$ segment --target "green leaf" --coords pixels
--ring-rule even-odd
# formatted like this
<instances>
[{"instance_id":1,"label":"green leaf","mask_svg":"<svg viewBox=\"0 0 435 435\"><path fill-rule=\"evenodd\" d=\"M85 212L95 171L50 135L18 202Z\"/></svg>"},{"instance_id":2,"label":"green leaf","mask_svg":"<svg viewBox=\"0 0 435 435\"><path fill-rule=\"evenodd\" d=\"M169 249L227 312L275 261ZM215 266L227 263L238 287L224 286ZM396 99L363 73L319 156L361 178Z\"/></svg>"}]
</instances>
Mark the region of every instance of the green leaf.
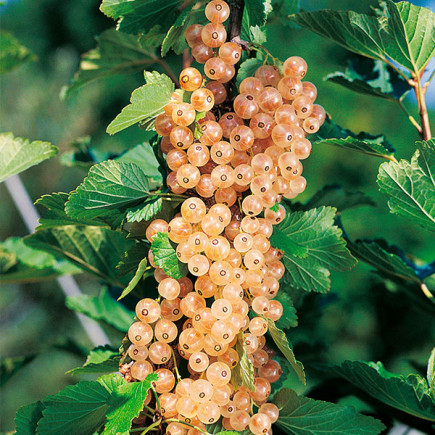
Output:
<instances>
[{"instance_id":1,"label":"green leaf","mask_svg":"<svg viewBox=\"0 0 435 435\"><path fill-rule=\"evenodd\" d=\"M396 101L406 92L410 90L409 84L394 70L382 61L363 58L354 58L344 72L336 72L328 75L325 80L338 84L358 93L366 95L374 96L392 101Z\"/></svg>"},{"instance_id":2,"label":"green leaf","mask_svg":"<svg viewBox=\"0 0 435 435\"><path fill-rule=\"evenodd\" d=\"M257 58L250 58L241 63L238 72L236 80L236 84L238 88L239 87L241 82L245 79L245 78L250 77L255 75L255 71L261 66L263 65L263 61L261 59Z\"/></svg>"},{"instance_id":3,"label":"green leaf","mask_svg":"<svg viewBox=\"0 0 435 435\"><path fill-rule=\"evenodd\" d=\"M80 374L111 373L119 371L119 363L120 357L119 352L114 350L109 345L97 347L90 351L85 363L82 367L78 367L68 371L67 374L75 375L76 374Z\"/></svg>"},{"instance_id":4,"label":"green leaf","mask_svg":"<svg viewBox=\"0 0 435 435\"><path fill-rule=\"evenodd\" d=\"M161 49L161 54L164 58L171 48L176 54L181 54L188 46L186 40L185 42L184 33L188 26L206 21L204 14L205 7L202 6L193 10L191 9L196 5L194 3L184 8L182 12L178 16L175 22L169 30L163 41Z\"/></svg>"},{"instance_id":5,"label":"green leaf","mask_svg":"<svg viewBox=\"0 0 435 435\"><path fill-rule=\"evenodd\" d=\"M276 345L287 360L289 362L301 381L305 385L306 383L306 378L304 368L301 362L297 361L284 332L276 326L275 322L270 319L266 319L268 324L268 330L272 338Z\"/></svg>"},{"instance_id":6,"label":"green leaf","mask_svg":"<svg viewBox=\"0 0 435 435\"><path fill-rule=\"evenodd\" d=\"M249 22L250 26L261 26L265 25L268 15L272 10L272 4L271 0L252 0L245 2L245 7L249 18Z\"/></svg>"},{"instance_id":7,"label":"green leaf","mask_svg":"<svg viewBox=\"0 0 435 435\"><path fill-rule=\"evenodd\" d=\"M375 202L363 192L352 192L344 190L343 187L337 184L333 184L331 185L326 185L313 196L303 207L305 209L317 208L323 206L332 206L336 208L341 212L347 209L364 205L375 206Z\"/></svg>"},{"instance_id":8,"label":"green leaf","mask_svg":"<svg viewBox=\"0 0 435 435\"><path fill-rule=\"evenodd\" d=\"M0 386L2 386L13 376L22 368L31 362L32 362L36 355L26 355L28 356L23 356L11 358L5 358L1 360L0 367Z\"/></svg>"},{"instance_id":9,"label":"green leaf","mask_svg":"<svg viewBox=\"0 0 435 435\"><path fill-rule=\"evenodd\" d=\"M343 378L378 400L392 407L419 418L431 421L435 421L435 402L431 396L427 382L425 379L418 375L411 374L406 377L389 372L384 368L381 362L346 361L339 366L328 366L326 369L329 374L338 376Z\"/></svg>"},{"instance_id":10,"label":"green leaf","mask_svg":"<svg viewBox=\"0 0 435 435\"><path fill-rule=\"evenodd\" d=\"M116 267L119 271L122 276L130 272L134 272L138 267L140 262L145 258L146 258L149 250L149 244L141 243L135 243L124 255L123 259L119 263Z\"/></svg>"},{"instance_id":11,"label":"green leaf","mask_svg":"<svg viewBox=\"0 0 435 435\"><path fill-rule=\"evenodd\" d=\"M106 414L109 409L108 401L110 397L110 393L98 382L82 381L73 386L68 386L55 395L49 396L43 400L44 409L42 419L39 420L37 428L37 434L46 435L64 433L70 435L76 435L91 434L104 424Z\"/></svg>"},{"instance_id":12,"label":"green leaf","mask_svg":"<svg viewBox=\"0 0 435 435\"><path fill-rule=\"evenodd\" d=\"M430 357L428 361L427 370L427 378L430 391L431 389L432 395L434 395L435 389L435 348L433 348Z\"/></svg>"},{"instance_id":13,"label":"green leaf","mask_svg":"<svg viewBox=\"0 0 435 435\"><path fill-rule=\"evenodd\" d=\"M187 266L179 261L175 250L170 241L167 233L157 233L154 237L151 246L152 251L154 255L154 261L155 265L163 269L166 274L172 278L179 279L187 275Z\"/></svg>"},{"instance_id":14,"label":"green leaf","mask_svg":"<svg viewBox=\"0 0 435 435\"><path fill-rule=\"evenodd\" d=\"M236 345L236 350L238 354L239 358L239 362L232 370L232 374L231 381L233 385L236 390L242 386L246 386L248 390L255 391L254 380L254 367L252 363L248 357L246 350L246 346L245 339L243 332L238 334L238 339Z\"/></svg>"},{"instance_id":15,"label":"green leaf","mask_svg":"<svg viewBox=\"0 0 435 435\"><path fill-rule=\"evenodd\" d=\"M133 291L142 278L144 276L147 265L147 258L143 258L140 262L134 276L133 277L125 288L122 293L119 297L118 300L122 299L123 298Z\"/></svg>"},{"instance_id":16,"label":"green leaf","mask_svg":"<svg viewBox=\"0 0 435 435\"><path fill-rule=\"evenodd\" d=\"M249 429L244 431L226 431L222 424L221 420L213 424L206 425L206 429L209 434L214 435L251 435L252 433Z\"/></svg>"},{"instance_id":17,"label":"green leaf","mask_svg":"<svg viewBox=\"0 0 435 435\"><path fill-rule=\"evenodd\" d=\"M163 108L170 100L171 94L174 90L174 84L168 76L159 73L155 72L145 72L145 76L146 84L138 88L132 93L129 105L124 108L110 124L107 128L107 133L112 135L129 127L136 123L140 122L146 124L146 130L150 130L154 129L154 121L157 116L163 112Z\"/></svg>"},{"instance_id":18,"label":"green leaf","mask_svg":"<svg viewBox=\"0 0 435 435\"><path fill-rule=\"evenodd\" d=\"M298 317L296 313L296 309L291 298L285 291L283 288L283 291L279 291L274 299L281 303L283 307L283 313L280 319L276 322L276 326L281 329L287 329L299 326L298 325Z\"/></svg>"},{"instance_id":19,"label":"green leaf","mask_svg":"<svg viewBox=\"0 0 435 435\"><path fill-rule=\"evenodd\" d=\"M299 12L300 8L300 0L272 0L272 4L273 10L268 19L268 24L275 24L275 20L280 25L291 27L296 27L292 22L288 20L288 16Z\"/></svg>"},{"instance_id":20,"label":"green leaf","mask_svg":"<svg viewBox=\"0 0 435 435\"><path fill-rule=\"evenodd\" d=\"M41 401L37 401L37 402L27 405L21 407L17 412L15 416L16 435L33 435L37 433L37 423L43 416L42 412L45 407Z\"/></svg>"},{"instance_id":21,"label":"green leaf","mask_svg":"<svg viewBox=\"0 0 435 435\"><path fill-rule=\"evenodd\" d=\"M61 192L44 195L35 201L35 205L40 205L46 208L44 216L39 219L39 226L35 229L44 229L61 226L82 224L98 226L99 225L105 226L108 224L98 218L88 219L82 219L84 218L76 219L68 216L65 211L65 204L67 203L69 195L66 193Z\"/></svg>"},{"instance_id":22,"label":"green leaf","mask_svg":"<svg viewBox=\"0 0 435 435\"><path fill-rule=\"evenodd\" d=\"M4 274L5 273L18 263L18 262L17 258L15 254L11 252L8 252L4 247L0 245L0 274Z\"/></svg>"},{"instance_id":23,"label":"green leaf","mask_svg":"<svg viewBox=\"0 0 435 435\"><path fill-rule=\"evenodd\" d=\"M317 134L317 139L313 145L332 145L340 148L390 160L396 160L393 156L394 150L386 140L384 135L374 136L364 132L356 134L337 125L331 120L327 120L323 125Z\"/></svg>"},{"instance_id":24,"label":"green leaf","mask_svg":"<svg viewBox=\"0 0 435 435\"><path fill-rule=\"evenodd\" d=\"M114 393L118 388L126 383L125 378L122 376L118 374L108 374L101 376L96 380L110 393Z\"/></svg>"},{"instance_id":25,"label":"green leaf","mask_svg":"<svg viewBox=\"0 0 435 435\"><path fill-rule=\"evenodd\" d=\"M162 167L156 157L152 146L148 143L142 143L132 148L125 153L115 159L116 161L124 163L132 163L140 167L148 177L150 188L152 190L159 188L163 184Z\"/></svg>"},{"instance_id":26,"label":"green leaf","mask_svg":"<svg viewBox=\"0 0 435 435\"><path fill-rule=\"evenodd\" d=\"M95 80L110 76L121 74L129 74L141 71L149 68L157 63L157 58L155 54L155 49L161 42L163 35L159 39L155 40L154 45L145 49L139 43L137 36L125 34L117 31L114 29L109 29L96 37L97 43L97 47L84 54L81 59L80 66L71 83L64 91L68 95L85 85Z\"/></svg>"},{"instance_id":27,"label":"green leaf","mask_svg":"<svg viewBox=\"0 0 435 435\"><path fill-rule=\"evenodd\" d=\"M0 31L0 74L6 73L11 71L27 62L31 60L35 60L35 56L24 46L10 33L5 31Z\"/></svg>"},{"instance_id":28,"label":"green leaf","mask_svg":"<svg viewBox=\"0 0 435 435\"><path fill-rule=\"evenodd\" d=\"M75 191L71 193L65 207L67 215L73 218L80 219L92 219L98 217L112 216L115 208L119 214L123 215L126 209L138 204L149 197L150 192L149 179L145 172L134 163L126 163L110 160L94 166L89 171L88 175L82 183Z\"/></svg>"},{"instance_id":29,"label":"green leaf","mask_svg":"<svg viewBox=\"0 0 435 435\"><path fill-rule=\"evenodd\" d=\"M153 26L157 25L161 26L163 30L167 29L174 21L179 13L178 9L182 4L184 0L167 0L163 2L160 0L103 0L100 9L106 16L114 19L118 19L117 30L127 33L136 34L148 32Z\"/></svg>"},{"instance_id":30,"label":"green leaf","mask_svg":"<svg viewBox=\"0 0 435 435\"><path fill-rule=\"evenodd\" d=\"M292 212L288 209L285 219L279 224L274 227L274 232L270 239L272 246L284 251L283 261L286 267L286 271L291 277L290 285L295 288L301 288L306 291L314 291L324 293L330 289L330 270L348 270L355 265L355 260L350 254L342 237L342 232L334 223L336 209L331 207L322 207L304 212Z\"/></svg>"},{"instance_id":31,"label":"green leaf","mask_svg":"<svg viewBox=\"0 0 435 435\"><path fill-rule=\"evenodd\" d=\"M76 296L71 296L67 297L66 302L67 307L75 311L86 315L96 320L102 320L119 330L125 332L128 330L134 318L134 312L130 311L111 297L107 290L108 289L103 289L98 297L86 295Z\"/></svg>"},{"instance_id":32,"label":"green leaf","mask_svg":"<svg viewBox=\"0 0 435 435\"><path fill-rule=\"evenodd\" d=\"M132 424L132 420L137 417L143 409L145 400L152 383L158 380L158 375L155 373L150 373L143 382L125 382L116 389L110 401L111 409L107 415L107 422L101 435L107 435L128 434Z\"/></svg>"},{"instance_id":33,"label":"green leaf","mask_svg":"<svg viewBox=\"0 0 435 435\"><path fill-rule=\"evenodd\" d=\"M416 72L422 70L430 59L435 54L434 31L434 13L429 9L413 5L407 2L394 3L390 0L385 0L388 16L383 15L367 15L349 11L344 12L327 10L297 14L292 17L298 24L339 44L351 51L367 57L384 61L390 59L410 70Z\"/></svg>"},{"instance_id":34,"label":"green leaf","mask_svg":"<svg viewBox=\"0 0 435 435\"><path fill-rule=\"evenodd\" d=\"M383 240L358 240L354 242L348 242L348 247L354 256L375 268L380 274L389 278L398 278L408 280L420 284L420 281L416 274L415 270L408 266L405 261L393 252L392 248L387 245Z\"/></svg>"},{"instance_id":35,"label":"green leaf","mask_svg":"<svg viewBox=\"0 0 435 435\"><path fill-rule=\"evenodd\" d=\"M306 397L297 395L293 390L287 389L282 389L275 394L273 401L280 410L279 420L275 423L288 434L303 435L321 435L325 434L344 435L375 435L383 431L385 427L380 421L357 413L354 408L313 399Z\"/></svg>"},{"instance_id":36,"label":"green leaf","mask_svg":"<svg viewBox=\"0 0 435 435\"><path fill-rule=\"evenodd\" d=\"M136 222L147 221L153 218L156 214L160 212L162 208L163 202L162 198L158 196L152 196L143 203L134 208L128 210L126 217L128 222Z\"/></svg>"},{"instance_id":37,"label":"green leaf","mask_svg":"<svg viewBox=\"0 0 435 435\"><path fill-rule=\"evenodd\" d=\"M19 173L31 167L36 165L45 160L54 157L58 152L58 148L47 142L39 141L35 141L31 142L27 139L16 137L14 137L12 133L0 133L0 155L3 157L0 161L0 183L12 175Z\"/></svg>"},{"instance_id":38,"label":"green leaf","mask_svg":"<svg viewBox=\"0 0 435 435\"><path fill-rule=\"evenodd\" d=\"M58 257L62 257L78 266L81 269L115 285L123 286L124 279L118 279L116 267L126 251L132 246L134 242L126 239L123 234L103 228L92 226L78 226L70 225L66 226L38 230L33 234L25 238L25 243L32 248L42 250Z\"/></svg>"},{"instance_id":39,"label":"green leaf","mask_svg":"<svg viewBox=\"0 0 435 435\"><path fill-rule=\"evenodd\" d=\"M432 170L427 163L433 158L435 151L435 140L426 141L425 156L423 159L424 170L420 165L420 149L415 152L410 162L403 160L399 162L388 162L384 163L380 166L377 180L380 191L387 195L389 198L388 204L391 212L405 217L432 231L435 231L435 194Z\"/></svg>"}]
</instances>

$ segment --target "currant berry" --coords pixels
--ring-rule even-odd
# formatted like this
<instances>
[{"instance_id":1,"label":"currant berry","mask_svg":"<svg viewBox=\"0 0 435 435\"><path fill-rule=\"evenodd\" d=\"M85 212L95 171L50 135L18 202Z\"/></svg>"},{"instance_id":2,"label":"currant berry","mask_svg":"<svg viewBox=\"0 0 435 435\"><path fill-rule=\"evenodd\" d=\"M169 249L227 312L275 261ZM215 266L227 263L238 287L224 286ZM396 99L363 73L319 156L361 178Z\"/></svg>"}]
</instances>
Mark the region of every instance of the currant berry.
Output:
<instances>
[{"instance_id":1,"label":"currant berry","mask_svg":"<svg viewBox=\"0 0 435 435\"><path fill-rule=\"evenodd\" d=\"M296 56L292 56L285 61L283 65L283 70L284 76L295 78L300 80L306 75L307 71L307 65L304 59L300 57Z\"/></svg>"},{"instance_id":2,"label":"currant berry","mask_svg":"<svg viewBox=\"0 0 435 435\"><path fill-rule=\"evenodd\" d=\"M202 28L201 33L201 37L204 44L210 47L215 48L220 47L225 42L227 37L227 33L225 28L222 24L218 23L209 23Z\"/></svg>"},{"instance_id":3,"label":"currant berry","mask_svg":"<svg viewBox=\"0 0 435 435\"><path fill-rule=\"evenodd\" d=\"M187 103L179 103L173 107L172 117L173 120L177 125L185 127L191 124L195 120L196 112L192 105Z\"/></svg>"},{"instance_id":4,"label":"currant berry","mask_svg":"<svg viewBox=\"0 0 435 435\"><path fill-rule=\"evenodd\" d=\"M244 93L256 96L258 96L260 93L264 88L264 87L262 83L258 78L254 77L248 77L242 81L239 87L239 93L242 94Z\"/></svg>"},{"instance_id":5,"label":"currant berry","mask_svg":"<svg viewBox=\"0 0 435 435\"><path fill-rule=\"evenodd\" d=\"M249 94L239 94L235 99L233 105L235 113L243 119L250 119L259 112L259 106L253 95Z\"/></svg>"},{"instance_id":6,"label":"currant berry","mask_svg":"<svg viewBox=\"0 0 435 435\"><path fill-rule=\"evenodd\" d=\"M209 3L208 3L205 9L205 15L210 22L215 23L221 23L225 22L228 18L230 14L230 9L228 5L225 1L219 0L213 0Z\"/></svg>"},{"instance_id":7,"label":"currant berry","mask_svg":"<svg viewBox=\"0 0 435 435\"><path fill-rule=\"evenodd\" d=\"M155 124L155 128L157 133L161 136L169 136L170 133L175 124L174 125L174 121L171 116L165 113L162 113L156 117Z\"/></svg>"},{"instance_id":8,"label":"currant berry","mask_svg":"<svg viewBox=\"0 0 435 435\"><path fill-rule=\"evenodd\" d=\"M225 114L220 117L219 122L220 126L221 125L223 133L223 137L229 138L231 133L234 128L240 125L243 125L243 120L237 115L233 112L229 112Z\"/></svg>"},{"instance_id":9,"label":"currant berry","mask_svg":"<svg viewBox=\"0 0 435 435\"><path fill-rule=\"evenodd\" d=\"M159 304L154 299L146 298L139 301L136 306L136 314L139 319L143 322L150 323L154 323L160 317L161 313L161 309Z\"/></svg>"},{"instance_id":10,"label":"currant berry","mask_svg":"<svg viewBox=\"0 0 435 435\"><path fill-rule=\"evenodd\" d=\"M212 80L207 83L206 88L208 89L213 93L215 105L219 105L225 101L227 97L227 92L225 86L221 83L217 81Z\"/></svg>"},{"instance_id":11,"label":"currant berry","mask_svg":"<svg viewBox=\"0 0 435 435\"><path fill-rule=\"evenodd\" d=\"M170 139L171 143L175 148L180 149L187 149L193 142L194 137L192 132L189 128L182 126L175 126L170 133Z\"/></svg>"},{"instance_id":12,"label":"currant berry","mask_svg":"<svg viewBox=\"0 0 435 435\"><path fill-rule=\"evenodd\" d=\"M268 86L277 87L278 83L281 78L281 74L279 72L274 66L268 65L262 65L255 73L255 78L259 79L264 86Z\"/></svg>"},{"instance_id":13,"label":"currant berry","mask_svg":"<svg viewBox=\"0 0 435 435\"><path fill-rule=\"evenodd\" d=\"M195 68L189 67L182 70L179 77L180 87L187 91L194 91L201 87L202 80L202 76L200 72Z\"/></svg>"},{"instance_id":14,"label":"currant berry","mask_svg":"<svg viewBox=\"0 0 435 435\"><path fill-rule=\"evenodd\" d=\"M202 42L201 34L203 27L202 25L198 24L194 24L187 27L187 28L184 34L184 36L187 42L190 47L194 47L197 44Z\"/></svg>"}]
</instances>

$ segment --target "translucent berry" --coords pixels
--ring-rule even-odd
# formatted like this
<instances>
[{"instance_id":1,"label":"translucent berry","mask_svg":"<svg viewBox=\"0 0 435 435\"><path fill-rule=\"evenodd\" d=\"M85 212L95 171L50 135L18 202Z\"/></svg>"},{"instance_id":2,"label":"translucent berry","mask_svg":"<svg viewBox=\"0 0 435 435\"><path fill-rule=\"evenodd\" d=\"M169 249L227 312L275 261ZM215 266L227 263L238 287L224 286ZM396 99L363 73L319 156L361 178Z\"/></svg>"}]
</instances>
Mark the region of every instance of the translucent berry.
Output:
<instances>
[{"instance_id":1,"label":"translucent berry","mask_svg":"<svg viewBox=\"0 0 435 435\"><path fill-rule=\"evenodd\" d=\"M210 47L215 48L220 47L226 41L227 33L225 28L222 24L218 23L209 23L202 28L201 35L202 40L204 44Z\"/></svg>"},{"instance_id":2,"label":"translucent berry","mask_svg":"<svg viewBox=\"0 0 435 435\"><path fill-rule=\"evenodd\" d=\"M209 271L210 264L208 259L203 255L198 254L191 257L191 258L188 263L188 268L190 273L195 276L201 276L205 274Z\"/></svg>"},{"instance_id":3,"label":"translucent berry","mask_svg":"<svg viewBox=\"0 0 435 435\"><path fill-rule=\"evenodd\" d=\"M167 299L172 300L177 298L180 292L180 286L176 279L170 278L166 278L159 283L158 290L159 294L163 297Z\"/></svg>"},{"instance_id":4,"label":"translucent berry","mask_svg":"<svg viewBox=\"0 0 435 435\"><path fill-rule=\"evenodd\" d=\"M236 150L241 151L245 151L250 148L253 144L255 139L253 131L248 127L244 125L238 125L231 131L230 136L230 143Z\"/></svg>"},{"instance_id":5,"label":"translucent berry","mask_svg":"<svg viewBox=\"0 0 435 435\"><path fill-rule=\"evenodd\" d=\"M221 125L223 132L223 137L229 138L231 133L233 129L239 125L243 125L243 120L237 115L233 112L229 112L223 115L222 115L220 119L219 120L219 124Z\"/></svg>"},{"instance_id":6,"label":"translucent berry","mask_svg":"<svg viewBox=\"0 0 435 435\"><path fill-rule=\"evenodd\" d=\"M202 80L202 76L200 72L195 68L189 67L182 70L179 77L180 87L187 91L194 91L201 87Z\"/></svg>"},{"instance_id":7,"label":"translucent berry","mask_svg":"<svg viewBox=\"0 0 435 435\"><path fill-rule=\"evenodd\" d=\"M200 125L201 134L200 139L201 143L207 145L211 145L215 143L220 141L223 133L222 128L217 122L213 121L207 121Z\"/></svg>"},{"instance_id":8,"label":"translucent berry","mask_svg":"<svg viewBox=\"0 0 435 435\"><path fill-rule=\"evenodd\" d=\"M268 65L264 65L257 69L257 70L255 74L255 77L260 80L263 85L266 86L271 86L276 87L281 77L281 75L278 70L274 66Z\"/></svg>"},{"instance_id":9,"label":"translucent berry","mask_svg":"<svg viewBox=\"0 0 435 435\"><path fill-rule=\"evenodd\" d=\"M154 371L153 367L150 362L146 361L142 361L144 362L134 362L131 367L130 370L131 376L135 379L141 381L145 380L146 377Z\"/></svg>"},{"instance_id":10,"label":"translucent berry","mask_svg":"<svg viewBox=\"0 0 435 435\"><path fill-rule=\"evenodd\" d=\"M167 319L161 319L156 323L154 331L157 340L165 343L169 343L175 340L178 334L178 330L175 324L171 321Z\"/></svg>"},{"instance_id":11,"label":"translucent berry","mask_svg":"<svg viewBox=\"0 0 435 435\"><path fill-rule=\"evenodd\" d=\"M179 168L176 175L178 183L183 187L188 189L195 187L198 183L201 175L197 167L190 164L185 164Z\"/></svg>"},{"instance_id":12,"label":"translucent berry","mask_svg":"<svg viewBox=\"0 0 435 435\"><path fill-rule=\"evenodd\" d=\"M196 111L201 112L206 112L212 109L214 105L215 100L214 99L214 95L212 91L206 88L201 88L194 91L191 96L191 104Z\"/></svg>"},{"instance_id":13,"label":"translucent berry","mask_svg":"<svg viewBox=\"0 0 435 435\"><path fill-rule=\"evenodd\" d=\"M197 44L202 42L201 33L203 26L199 24L194 24L187 27L187 28L184 35L187 42L190 47L192 47L196 45Z\"/></svg>"},{"instance_id":14,"label":"translucent berry","mask_svg":"<svg viewBox=\"0 0 435 435\"><path fill-rule=\"evenodd\" d=\"M273 112L277 109L283 104L282 99L280 92L276 89L272 87L267 87L258 95L258 102L261 109L265 112Z\"/></svg>"},{"instance_id":15,"label":"translucent berry","mask_svg":"<svg viewBox=\"0 0 435 435\"><path fill-rule=\"evenodd\" d=\"M191 104L185 103L180 103L175 105L173 109L172 116L173 121L178 125L186 127L192 123L195 119L196 113L194 109Z\"/></svg>"},{"instance_id":16,"label":"translucent berry","mask_svg":"<svg viewBox=\"0 0 435 435\"><path fill-rule=\"evenodd\" d=\"M156 341L150 345L149 350L149 359L155 364L164 364L169 361L172 355L171 347L166 343Z\"/></svg>"},{"instance_id":17,"label":"translucent berry","mask_svg":"<svg viewBox=\"0 0 435 435\"><path fill-rule=\"evenodd\" d=\"M254 95L254 96L258 96L263 89L264 87L262 83L258 78L254 77L248 77L242 81L239 87L239 93L242 94L244 93Z\"/></svg>"},{"instance_id":18,"label":"translucent berry","mask_svg":"<svg viewBox=\"0 0 435 435\"><path fill-rule=\"evenodd\" d=\"M210 365L207 370L206 373L207 380L214 386L219 386L226 385L230 381L231 377L231 370L227 364L220 362L215 362Z\"/></svg>"},{"instance_id":19,"label":"translucent berry","mask_svg":"<svg viewBox=\"0 0 435 435\"><path fill-rule=\"evenodd\" d=\"M302 83L300 80L290 77L284 77L279 81L277 89L285 100L293 100L302 93L303 87Z\"/></svg>"},{"instance_id":20,"label":"translucent berry","mask_svg":"<svg viewBox=\"0 0 435 435\"><path fill-rule=\"evenodd\" d=\"M234 110L237 115L244 119L249 119L258 113L259 109L259 105L253 95L249 94L239 94L235 99L233 103Z\"/></svg>"},{"instance_id":21,"label":"translucent berry","mask_svg":"<svg viewBox=\"0 0 435 435\"><path fill-rule=\"evenodd\" d=\"M298 56L292 56L285 61L283 65L283 70L284 76L295 78L301 80L306 75L307 71L307 65L304 59Z\"/></svg>"},{"instance_id":22,"label":"translucent berry","mask_svg":"<svg viewBox=\"0 0 435 435\"><path fill-rule=\"evenodd\" d=\"M212 81L207 82L206 88L208 89L213 93L214 97L214 101L216 105L218 105L222 103L226 100L227 96L227 92L225 86L221 83L217 81ZM205 63L205 61L209 59L207 59L203 62Z\"/></svg>"},{"instance_id":23,"label":"translucent berry","mask_svg":"<svg viewBox=\"0 0 435 435\"><path fill-rule=\"evenodd\" d=\"M264 139L270 136L274 125L274 120L272 116L266 113L257 113L251 117L250 123L249 125L253 132L256 139Z\"/></svg>"},{"instance_id":24,"label":"translucent berry","mask_svg":"<svg viewBox=\"0 0 435 435\"><path fill-rule=\"evenodd\" d=\"M240 59L241 57L241 47L239 44L232 42L226 42L220 47L219 52L219 57L226 63L232 65L236 64Z\"/></svg>"},{"instance_id":25,"label":"translucent berry","mask_svg":"<svg viewBox=\"0 0 435 435\"><path fill-rule=\"evenodd\" d=\"M180 149L187 149L193 142L194 137L192 132L189 128L181 126L175 126L171 131L170 135L170 139L171 143L175 148Z\"/></svg>"},{"instance_id":26,"label":"translucent berry","mask_svg":"<svg viewBox=\"0 0 435 435\"><path fill-rule=\"evenodd\" d=\"M228 5L225 1L219 0L213 0L208 3L205 9L205 15L207 19L213 23L221 23L225 22L228 18L230 14L230 9Z\"/></svg>"},{"instance_id":27,"label":"translucent berry","mask_svg":"<svg viewBox=\"0 0 435 435\"><path fill-rule=\"evenodd\" d=\"M136 306L136 314L139 319L140 320L147 323L152 323L156 321L161 315L161 311L159 303L154 300L155 299L146 298L139 301Z\"/></svg>"}]
</instances>

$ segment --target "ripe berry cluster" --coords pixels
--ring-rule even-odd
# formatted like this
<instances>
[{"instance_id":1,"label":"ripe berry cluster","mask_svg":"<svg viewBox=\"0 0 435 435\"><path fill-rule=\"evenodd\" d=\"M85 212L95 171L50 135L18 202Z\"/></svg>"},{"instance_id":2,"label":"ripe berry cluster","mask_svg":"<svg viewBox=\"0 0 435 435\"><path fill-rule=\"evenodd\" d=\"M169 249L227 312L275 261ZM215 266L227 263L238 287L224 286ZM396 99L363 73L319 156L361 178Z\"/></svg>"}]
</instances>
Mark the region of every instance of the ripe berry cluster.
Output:
<instances>
[{"instance_id":1,"label":"ripe berry cluster","mask_svg":"<svg viewBox=\"0 0 435 435\"><path fill-rule=\"evenodd\" d=\"M167 177L167 185L176 195L186 192L192 195L182 203L180 212L169 223L161 219L152 220L145 233L151 243L157 233L167 233L170 240L175 243L178 259L187 265L191 278L173 279L154 263L152 250L148 257L158 284L159 302L149 298L141 300L136 307L137 320L127 332L131 343L128 353L133 361L130 372L134 379L141 380L154 371L160 376L154 388L159 395L160 412L164 418L174 418L200 428L222 419L224 429L242 431L248 428L254 434L272 434L271 425L278 419L279 409L267 401L271 392L271 383L276 382L282 373L279 363L273 360L274 352L266 346L265 334L268 329L268 319L278 321L284 309L276 297L285 268L280 260L282 253L270 245L273 226L285 218L285 208L279 203L282 198L294 198L306 188L301 161L311 153L311 144L306 135L317 131L325 119L325 109L313 103L318 93L313 83L300 81L307 73L307 65L302 58L293 55L284 62L281 73L275 66L265 65L240 83L239 93L233 100L233 111L226 112L221 104L228 101L230 88L226 85L235 75L234 65L241 59L242 46L234 42L226 42L225 22L231 10L223 0L211 0L204 11L210 23L204 26L196 24L187 28L185 36L196 62L203 63L208 82L196 68L185 68L180 75L180 86L190 98L190 104L177 93L154 122L170 172ZM232 371L240 362L235 346L241 341L255 370L254 391L242 386L235 391L232 382ZM180 357L188 361L189 378L179 379L171 369ZM166 434L195 434L199 432L181 423L170 422Z\"/></svg>"}]
</instances>

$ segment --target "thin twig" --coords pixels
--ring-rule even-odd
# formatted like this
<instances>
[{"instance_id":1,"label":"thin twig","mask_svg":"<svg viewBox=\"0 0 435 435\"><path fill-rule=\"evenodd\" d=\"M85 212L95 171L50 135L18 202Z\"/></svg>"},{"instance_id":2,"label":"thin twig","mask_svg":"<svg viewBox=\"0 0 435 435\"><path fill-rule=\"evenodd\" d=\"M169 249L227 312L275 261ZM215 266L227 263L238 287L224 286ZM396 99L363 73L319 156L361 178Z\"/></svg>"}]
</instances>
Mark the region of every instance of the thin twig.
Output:
<instances>
[{"instance_id":1,"label":"thin twig","mask_svg":"<svg viewBox=\"0 0 435 435\"><path fill-rule=\"evenodd\" d=\"M418 106L421 123L422 130L421 137L425 140L429 140L431 137L431 131L426 103L421 83L421 79L419 74L413 74L414 81L415 81L414 85L414 89L417 99Z\"/></svg>"},{"instance_id":2,"label":"thin twig","mask_svg":"<svg viewBox=\"0 0 435 435\"><path fill-rule=\"evenodd\" d=\"M399 106L403 111L406 115L411 123L417 130L420 135L422 134L422 128L418 122L415 119L408 111L403 103L403 101L401 97L399 100L395 100L397 101Z\"/></svg>"},{"instance_id":3,"label":"thin twig","mask_svg":"<svg viewBox=\"0 0 435 435\"><path fill-rule=\"evenodd\" d=\"M167 62L160 58L157 58L156 56L156 62L160 64L164 70L178 88L179 85L178 79L176 76L172 71Z\"/></svg>"}]
</instances>

